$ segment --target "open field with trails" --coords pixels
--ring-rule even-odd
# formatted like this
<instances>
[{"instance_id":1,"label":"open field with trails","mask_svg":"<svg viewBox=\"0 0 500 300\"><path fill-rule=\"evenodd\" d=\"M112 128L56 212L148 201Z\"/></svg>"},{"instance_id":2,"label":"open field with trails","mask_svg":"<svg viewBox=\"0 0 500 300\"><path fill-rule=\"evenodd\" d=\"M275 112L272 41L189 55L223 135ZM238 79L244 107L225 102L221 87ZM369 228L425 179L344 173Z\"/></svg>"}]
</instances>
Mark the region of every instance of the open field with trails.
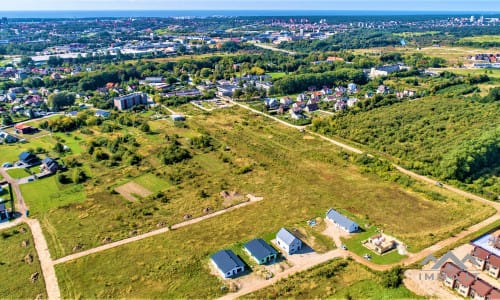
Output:
<instances>
[{"instance_id":1,"label":"open field with trails","mask_svg":"<svg viewBox=\"0 0 500 300\"><path fill-rule=\"evenodd\" d=\"M46 299L45 285L36 251L33 242L31 234L27 225L20 225L18 226L0 231L0 287L0 298L5 299L34 299L39 295ZM32 283L30 279L32 275L38 271L38 279ZM32 255L32 262L29 264L24 260L28 254ZM22 246L22 241L28 241L26 248ZM23 234L22 230L25 230Z\"/></svg>"},{"instance_id":2,"label":"open field with trails","mask_svg":"<svg viewBox=\"0 0 500 300\"><path fill-rule=\"evenodd\" d=\"M319 298L338 299L422 299L403 287L395 288L385 288L380 285L381 278L380 274L376 273L357 263L350 260L337 259L315 267L305 272L298 273L288 278L280 280L276 284L245 296L241 298L248 299L286 299L290 298L313 299Z\"/></svg>"},{"instance_id":3,"label":"open field with trails","mask_svg":"<svg viewBox=\"0 0 500 300\"><path fill-rule=\"evenodd\" d=\"M419 49L407 47L381 47L366 49L362 49L352 50L357 54L374 54L389 53L398 52L404 54L421 53L433 57L438 57L446 59L450 64L456 64L462 62L464 62L467 56L482 53L500 53L500 48L491 48L485 49L483 48L461 47L440 46L442 47L424 47L419 50Z\"/></svg>"},{"instance_id":4,"label":"open field with trails","mask_svg":"<svg viewBox=\"0 0 500 300\"><path fill-rule=\"evenodd\" d=\"M363 172L353 163L342 158L342 152L326 142L315 138L304 140L303 134L237 108L205 114L191 110L192 116L181 129L166 120L149 122L158 136L178 134L181 145L188 145L188 138L202 134L210 136L218 146L214 151L202 152L192 150L193 158L175 165L162 166L155 155L155 142L138 149L145 158L140 166L113 168L105 168L99 163L82 161L91 165L93 177L85 186L87 200L81 203L65 205L42 214L41 219L52 254L57 258L82 249L87 249L101 244L104 237L116 240L153 229L162 222L169 225L182 221L184 215L201 216L203 207L223 208L220 190L231 190L263 196L265 200L212 219L137 242L56 266L63 297L212 297L221 295L219 279L209 274L208 263L210 254L223 248L241 249L241 244L257 236L271 240L281 226L302 228L319 249L331 249L333 242L323 238L314 238L319 235L306 226L305 220L323 216L329 207L336 207L347 211L353 216L379 228L408 244L410 251L417 251L493 214L492 209L476 202L458 198L448 194L439 201L428 198L420 191L427 189L432 191L435 187L415 185L405 188L370 173ZM113 190L119 177L133 181L147 173L153 174L158 182L168 182L163 190L167 197L167 202L144 198L132 203L115 194ZM128 264L116 263L113 257L127 257ZM132 131L138 142L148 138L141 133ZM244 261L251 262L242 254Z\"/></svg>"}]
</instances>

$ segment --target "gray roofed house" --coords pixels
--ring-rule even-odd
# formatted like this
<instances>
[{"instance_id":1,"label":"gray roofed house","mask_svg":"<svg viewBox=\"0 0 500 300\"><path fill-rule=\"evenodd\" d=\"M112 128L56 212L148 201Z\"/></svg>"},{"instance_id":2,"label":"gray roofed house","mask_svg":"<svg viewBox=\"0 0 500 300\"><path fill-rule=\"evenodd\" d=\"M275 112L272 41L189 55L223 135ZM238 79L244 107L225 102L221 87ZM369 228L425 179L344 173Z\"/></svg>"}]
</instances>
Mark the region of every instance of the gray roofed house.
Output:
<instances>
[{"instance_id":1,"label":"gray roofed house","mask_svg":"<svg viewBox=\"0 0 500 300\"><path fill-rule=\"evenodd\" d=\"M292 254L302 249L302 241L291 233L286 229L285 228L281 228L277 234L276 237L276 241L279 247L280 247L284 250L289 254Z\"/></svg>"},{"instance_id":2,"label":"gray roofed house","mask_svg":"<svg viewBox=\"0 0 500 300\"><path fill-rule=\"evenodd\" d=\"M52 174L56 173L59 168L59 164L53 159L48 157L44 159L43 158L41 167L42 171L50 172L48 173Z\"/></svg>"},{"instance_id":3,"label":"gray roofed house","mask_svg":"<svg viewBox=\"0 0 500 300\"><path fill-rule=\"evenodd\" d=\"M258 264L264 264L272 262L276 260L278 253L275 249L268 244L262 239L258 238L260 239L255 239L248 242L244 245L244 248L248 254L256 260Z\"/></svg>"},{"instance_id":4,"label":"gray roofed house","mask_svg":"<svg viewBox=\"0 0 500 300\"><path fill-rule=\"evenodd\" d=\"M359 227L358 224L333 209L329 209L327 213L326 218L331 221L339 227L346 231L346 232L350 233L358 231Z\"/></svg>"},{"instance_id":5,"label":"gray roofed house","mask_svg":"<svg viewBox=\"0 0 500 300\"><path fill-rule=\"evenodd\" d=\"M221 250L211 256L211 260L214 265L218 270L224 278L228 278L238 274L245 271L245 265L241 259L237 256L230 250Z\"/></svg>"}]
</instances>

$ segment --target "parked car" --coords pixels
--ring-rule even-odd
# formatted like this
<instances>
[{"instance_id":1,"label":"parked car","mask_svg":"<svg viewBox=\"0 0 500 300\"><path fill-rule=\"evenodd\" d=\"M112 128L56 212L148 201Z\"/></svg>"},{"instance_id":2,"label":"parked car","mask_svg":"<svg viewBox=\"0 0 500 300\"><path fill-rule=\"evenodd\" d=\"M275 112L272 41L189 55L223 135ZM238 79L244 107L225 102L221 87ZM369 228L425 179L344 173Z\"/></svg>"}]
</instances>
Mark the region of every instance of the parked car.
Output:
<instances>
[{"instance_id":1,"label":"parked car","mask_svg":"<svg viewBox=\"0 0 500 300\"><path fill-rule=\"evenodd\" d=\"M6 162L1 166L4 168L9 168L13 167L12 163L8 162Z\"/></svg>"},{"instance_id":2,"label":"parked car","mask_svg":"<svg viewBox=\"0 0 500 300\"><path fill-rule=\"evenodd\" d=\"M363 254L365 255L363 257L368 260L371 260L371 255L367 254Z\"/></svg>"},{"instance_id":3,"label":"parked car","mask_svg":"<svg viewBox=\"0 0 500 300\"><path fill-rule=\"evenodd\" d=\"M348 250L347 246L344 244L341 245L342 250Z\"/></svg>"}]
</instances>

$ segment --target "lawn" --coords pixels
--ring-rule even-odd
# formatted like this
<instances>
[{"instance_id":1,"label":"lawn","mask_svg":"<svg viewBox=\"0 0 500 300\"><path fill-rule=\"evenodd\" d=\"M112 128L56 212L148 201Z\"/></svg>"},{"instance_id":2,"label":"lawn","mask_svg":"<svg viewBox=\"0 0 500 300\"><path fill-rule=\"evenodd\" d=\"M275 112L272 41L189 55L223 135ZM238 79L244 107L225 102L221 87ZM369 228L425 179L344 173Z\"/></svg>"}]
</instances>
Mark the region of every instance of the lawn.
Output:
<instances>
[{"instance_id":1,"label":"lawn","mask_svg":"<svg viewBox=\"0 0 500 300\"><path fill-rule=\"evenodd\" d=\"M169 183L166 181L158 177L151 173L150 173L143 175L134 179L133 182L134 182L144 187L150 191L154 193L164 190L169 187Z\"/></svg>"},{"instance_id":2,"label":"lawn","mask_svg":"<svg viewBox=\"0 0 500 300\"><path fill-rule=\"evenodd\" d=\"M10 229L0 231L0 280L1 284L0 293L0 298L5 299L34 299L39 295L46 299L45 284L41 269L28 225L21 225ZM33 260L31 264L26 263L24 259L29 254L33 255ZM32 283L30 279L32 275L37 272L39 274L37 282ZM24 240L30 241L26 248L21 245ZM26 231L22 234L21 228Z\"/></svg>"},{"instance_id":3,"label":"lawn","mask_svg":"<svg viewBox=\"0 0 500 300\"><path fill-rule=\"evenodd\" d=\"M48 212L49 210L64 206L73 203L78 203L85 200L85 192L82 186L73 184L63 185L57 182L56 176L53 176L35 181L20 186L24 199L30 210L30 215L36 217L40 214Z\"/></svg>"},{"instance_id":4,"label":"lawn","mask_svg":"<svg viewBox=\"0 0 500 300\"><path fill-rule=\"evenodd\" d=\"M380 283L382 275L372 271L357 263L349 260L336 259L306 271L295 274L288 278L279 281L271 286L242 297L245 299L378 299L424 299L414 294L403 286L396 288L386 288Z\"/></svg>"},{"instance_id":5,"label":"lawn","mask_svg":"<svg viewBox=\"0 0 500 300\"><path fill-rule=\"evenodd\" d=\"M330 144L317 138L304 139L304 134L238 108L234 108L192 117L186 121L186 128L178 128L167 124L156 129L171 135L183 132L188 135L198 132L209 135L220 145L227 145L229 150L218 149L207 153L194 153L194 158L182 163L169 166L160 166L155 155L147 156L141 166L113 169L92 162L98 176L86 185L87 198L85 202L54 209L43 215L42 222L53 257L59 257L73 252L72 248L79 244L85 249L101 245L104 236L115 240L154 229L160 221L169 225L182 221L185 214L202 215L202 207L223 208L220 190L236 191L262 196L264 200L217 217L154 237L56 266L64 298L121 298L212 298L221 295L221 281L208 273L209 256L220 249L233 248L255 237L271 238L281 227L303 227L306 220L324 216L328 208L335 207L394 236L410 246L410 251L415 251L447 237L467 226L490 215L493 211L484 205L448 194L439 201L427 196L426 191L435 187L419 186L424 192L418 192L383 179L375 174L361 172L359 167L342 158L342 152ZM166 202L147 199L132 203L109 191L118 178L136 178L146 173L153 173L155 177L169 181L171 185L166 192L168 198ZM116 263L115 257L127 257L127 264ZM153 145L145 145L151 149L143 152L156 153ZM181 144L185 146L188 140L179 135ZM374 288L372 297L382 290Z\"/></svg>"},{"instance_id":6,"label":"lawn","mask_svg":"<svg viewBox=\"0 0 500 300\"><path fill-rule=\"evenodd\" d=\"M402 259L406 257L399 254L397 250L393 250L383 255L379 255L376 253L363 246L361 242L376 234L378 229L374 225L359 233L352 234L349 238L342 238L342 242L347 246L348 250L353 252L362 257L365 254L371 254L371 261L378 264L390 264L398 262Z\"/></svg>"},{"instance_id":7,"label":"lawn","mask_svg":"<svg viewBox=\"0 0 500 300\"><path fill-rule=\"evenodd\" d=\"M27 177L31 175L25 168L14 168L12 169L8 169L7 172L12 178L18 178L16 179Z\"/></svg>"},{"instance_id":8,"label":"lawn","mask_svg":"<svg viewBox=\"0 0 500 300\"><path fill-rule=\"evenodd\" d=\"M286 73L284 72L268 72L270 73L266 73L266 74L271 76L273 80L274 79L279 79L286 76Z\"/></svg>"}]
</instances>

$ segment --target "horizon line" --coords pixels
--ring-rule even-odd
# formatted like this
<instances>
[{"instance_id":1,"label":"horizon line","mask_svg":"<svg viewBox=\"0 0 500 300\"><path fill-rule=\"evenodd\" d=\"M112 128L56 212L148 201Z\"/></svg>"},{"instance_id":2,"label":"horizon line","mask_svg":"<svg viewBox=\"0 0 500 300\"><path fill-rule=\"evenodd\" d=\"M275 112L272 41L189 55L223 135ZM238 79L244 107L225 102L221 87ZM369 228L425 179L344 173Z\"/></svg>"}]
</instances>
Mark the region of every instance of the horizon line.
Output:
<instances>
[{"instance_id":1,"label":"horizon line","mask_svg":"<svg viewBox=\"0 0 500 300\"><path fill-rule=\"evenodd\" d=\"M286 11L302 12L315 11L325 11L332 12L336 11L347 12L416 12L451 12L449 13L458 12L485 13L493 14L494 13L500 13L500 10L496 11L486 10L443 10L439 9L433 10L418 9L404 10L380 9L359 10L345 9L309 9L305 10L301 9L254 9L250 10L246 9L161 9L157 10L153 9L45 9L29 10L31 9L23 10L1 10L0 8L0 12L38 12L42 11L59 12L74 12L81 11L90 12L94 11L98 12L105 11L113 12L114 11L118 12L139 11L209 11L239 11Z\"/></svg>"}]
</instances>

